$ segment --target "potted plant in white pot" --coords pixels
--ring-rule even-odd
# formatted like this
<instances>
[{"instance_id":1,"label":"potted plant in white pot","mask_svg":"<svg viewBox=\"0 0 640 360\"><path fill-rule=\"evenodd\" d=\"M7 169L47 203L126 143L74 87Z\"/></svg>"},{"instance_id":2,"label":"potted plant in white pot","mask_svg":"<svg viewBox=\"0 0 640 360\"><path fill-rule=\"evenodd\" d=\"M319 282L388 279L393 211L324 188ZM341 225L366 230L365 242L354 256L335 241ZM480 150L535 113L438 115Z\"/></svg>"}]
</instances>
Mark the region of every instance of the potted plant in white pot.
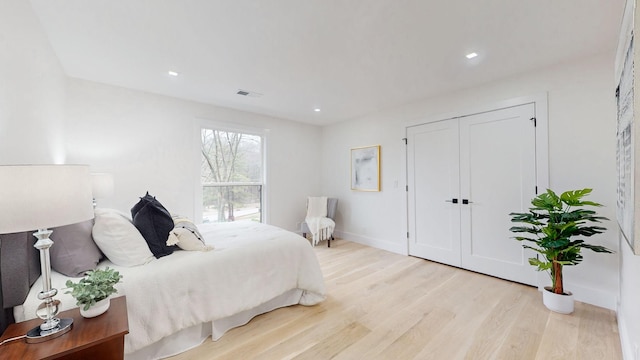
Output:
<instances>
[{"instance_id":1,"label":"potted plant in white pot","mask_svg":"<svg viewBox=\"0 0 640 360\"><path fill-rule=\"evenodd\" d=\"M64 292L72 295L77 301L76 305L80 306L80 311L81 315L88 318L97 316L107 311L110 305L109 296L117 292L115 285L120 282L122 276L115 270L108 267L105 269L99 269L88 271L84 278L80 279L77 283L67 280L66 287L72 290Z\"/></svg>"},{"instance_id":2,"label":"potted plant in white pot","mask_svg":"<svg viewBox=\"0 0 640 360\"><path fill-rule=\"evenodd\" d=\"M527 225L510 227L510 231L516 233L524 233L524 236L515 236L515 240L527 242L522 246L543 255L530 258L529 263L536 267L538 271L546 271L550 274L552 285L543 291L543 303L552 311L567 314L572 313L574 308L574 301L571 292L565 291L563 284L563 266L571 266L579 264L583 259L581 252L583 248L602 253L611 253L612 251L602 246L587 244L578 237L589 237L602 233L606 228L593 224L608 219L585 207L598 207L603 205L581 199L591 193L592 189L584 189L564 192L559 196L550 189L531 200L532 206L527 213L510 213L511 221L523 223Z\"/></svg>"}]
</instances>

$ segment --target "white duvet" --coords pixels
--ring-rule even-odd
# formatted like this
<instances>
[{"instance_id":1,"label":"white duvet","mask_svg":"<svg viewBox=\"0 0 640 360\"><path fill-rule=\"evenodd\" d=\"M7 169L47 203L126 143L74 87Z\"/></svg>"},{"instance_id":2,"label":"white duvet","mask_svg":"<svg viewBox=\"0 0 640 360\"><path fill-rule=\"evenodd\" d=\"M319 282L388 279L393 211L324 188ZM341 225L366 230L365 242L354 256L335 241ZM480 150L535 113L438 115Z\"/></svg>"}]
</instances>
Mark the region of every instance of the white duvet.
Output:
<instances>
[{"instance_id":1,"label":"white duvet","mask_svg":"<svg viewBox=\"0 0 640 360\"><path fill-rule=\"evenodd\" d=\"M131 353L191 326L227 317L260 305L292 289L301 289L302 293L299 303L303 305L314 305L325 299L325 291L323 278L316 255L308 241L298 235L273 226L252 222L233 222L235 223L207 224L198 226L207 242L215 246L215 250L207 252L178 250L171 255L157 259L145 265L133 267L120 267L104 260L99 267L109 267L117 269L124 276L115 296L126 295L129 321L129 333L125 338L125 353ZM25 304L15 309L16 322L35 317L35 309L39 302L35 295L42 289L39 280L32 288ZM63 310L76 307L74 299L62 290L67 277L53 271L52 286L60 290L57 296L63 303Z\"/></svg>"}]
</instances>

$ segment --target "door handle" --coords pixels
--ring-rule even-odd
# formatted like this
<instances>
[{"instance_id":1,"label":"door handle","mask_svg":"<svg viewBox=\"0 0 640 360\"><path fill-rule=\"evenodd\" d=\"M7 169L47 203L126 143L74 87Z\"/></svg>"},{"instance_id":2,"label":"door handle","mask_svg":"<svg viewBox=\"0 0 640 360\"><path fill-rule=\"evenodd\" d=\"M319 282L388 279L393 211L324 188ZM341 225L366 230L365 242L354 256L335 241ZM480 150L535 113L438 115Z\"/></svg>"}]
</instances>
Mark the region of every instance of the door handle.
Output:
<instances>
[{"instance_id":1,"label":"door handle","mask_svg":"<svg viewBox=\"0 0 640 360\"><path fill-rule=\"evenodd\" d=\"M458 199L456 198L451 199L453 200L445 200L445 202L450 202L456 204L458 203Z\"/></svg>"},{"instance_id":2,"label":"door handle","mask_svg":"<svg viewBox=\"0 0 640 360\"><path fill-rule=\"evenodd\" d=\"M474 202L472 201L467 200L469 199L462 199L462 203L465 204L470 204Z\"/></svg>"}]
</instances>

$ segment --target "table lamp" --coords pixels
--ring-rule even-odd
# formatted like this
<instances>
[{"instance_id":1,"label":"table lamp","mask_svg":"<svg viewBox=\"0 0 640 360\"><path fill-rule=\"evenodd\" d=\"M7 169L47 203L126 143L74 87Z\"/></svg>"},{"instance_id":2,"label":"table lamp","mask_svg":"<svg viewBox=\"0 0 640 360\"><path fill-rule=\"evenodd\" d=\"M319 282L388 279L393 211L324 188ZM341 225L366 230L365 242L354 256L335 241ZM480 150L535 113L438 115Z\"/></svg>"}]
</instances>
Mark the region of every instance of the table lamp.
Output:
<instances>
[{"instance_id":1,"label":"table lamp","mask_svg":"<svg viewBox=\"0 0 640 360\"><path fill-rule=\"evenodd\" d=\"M93 218L92 195L89 167L82 165L1 165L0 170L0 233L13 233L38 230L33 234L37 239L34 247L39 249L43 290L37 295L42 302L35 313L42 319L44 323L26 333L26 342L31 343L42 342L59 336L69 331L73 323L73 319L57 319L60 301L53 299L58 290L51 287L51 270L49 249L54 243L49 237L52 232L49 228L72 224L88 220Z\"/></svg>"}]
</instances>

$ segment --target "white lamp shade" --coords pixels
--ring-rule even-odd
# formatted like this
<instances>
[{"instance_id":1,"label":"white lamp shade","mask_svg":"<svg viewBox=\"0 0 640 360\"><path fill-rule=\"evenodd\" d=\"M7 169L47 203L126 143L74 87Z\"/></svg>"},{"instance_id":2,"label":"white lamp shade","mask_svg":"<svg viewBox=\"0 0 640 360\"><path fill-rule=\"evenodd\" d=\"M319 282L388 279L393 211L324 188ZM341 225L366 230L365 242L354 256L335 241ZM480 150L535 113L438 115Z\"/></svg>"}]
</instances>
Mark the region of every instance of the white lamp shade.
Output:
<instances>
[{"instance_id":1,"label":"white lamp shade","mask_svg":"<svg viewBox=\"0 0 640 360\"><path fill-rule=\"evenodd\" d=\"M111 197L114 193L114 182L113 175L109 173L92 173L91 176L92 190L93 198L99 199Z\"/></svg>"},{"instance_id":2,"label":"white lamp shade","mask_svg":"<svg viewBox=\"0 0 640 360\"><path fill-rule=\"evenodd\" d=\"M92 194L89 167L84 165L16 165L14 166L0 166L0 233L11 233L48 228L72 224L88 220L93 218Z\"/></svg>"}]
</instances>

